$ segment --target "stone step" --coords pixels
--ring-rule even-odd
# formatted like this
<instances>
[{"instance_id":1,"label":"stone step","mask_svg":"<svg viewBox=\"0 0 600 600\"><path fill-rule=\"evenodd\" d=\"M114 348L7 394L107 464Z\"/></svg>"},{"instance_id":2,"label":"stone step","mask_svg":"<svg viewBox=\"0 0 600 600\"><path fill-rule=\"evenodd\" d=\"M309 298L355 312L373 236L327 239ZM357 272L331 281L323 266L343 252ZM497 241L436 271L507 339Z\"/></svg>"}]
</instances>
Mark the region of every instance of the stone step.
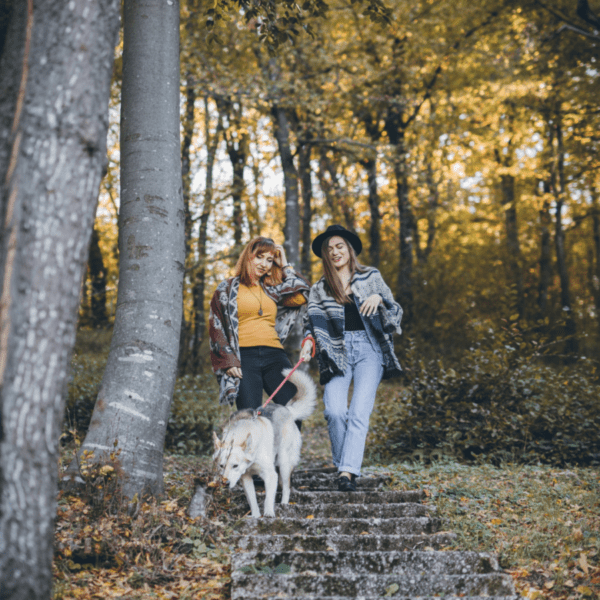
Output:
<instances>
[{"instance_id":1,"label":"stone step","mask_svg":"<svg viewBox=\"0 0 600 600\"><path fill-rule=\"evenodd\" d=\"M252 535L234 536L233 540L240 552L265 552L318 551L341 552L346 551L369 552L385 552L436 549L444 548L454 543L457 537L455 533L442 532L430 534L396 535L339 535L335 534L323 535L288 536L284 535L264 535L260 536Z\"/></svg>"},{"instance_id":2,"label":"stone step","mask_svg":"<svg viewBox=\"0 0 600 600\"><path fill-rule=\"evenodd\" d=\"M292 487L297 490L312 490L337 491L338 487L337 480L337 476L325 475L318 475L302 477L294 474L292 477ZM372 476L374 477L361 477L356 479L357 492L371 490L381 488L389 483L390 479L389 477ZM351 495L351 492L346 493Z\"/></svg>"},{"instance_id":3,"label":"stone step","mask_svg":"<svg viewBox=\"0 0 600 600\"><path fill-rule=\"evenodd\" d=\"M438 596L400 596L393 594L393 600L458 600L459 598L462 600L523 600L520 596L516 595L504 596L456 596L452 595ZM285 600L315 600L315 596L278 596ZM343 596L323 596L318 600L355 600L355 597ZM244 596L244 600L265 600L266 597L272 600L272 596ZM390 596L386 595L385 597L370 597L369 600L389 600ZM357 598L364 598L362 595Z\"/></svg>"},{"instance_id":4,"label":"stone step","mask_svg":"<svg viewBox=\"0 0 600 600\"><path fill-rule=\"evenodd\" d=\"M432 517L438 515L436 506L430 506L414 503L376 504L342 503L334 504L324 504L316 502L312 504L282 505L276 504L276 516L287 518L305 518L312 514L315 518L344 518L348 519L361 518L380 518L409 517Z\"/></svg>"},{"instance_id":5,"label":"stone step","mask_svg":"<svg viewBox=\"0 0 600 600\"><path fill-rule=\"evenodd\" d=\"M308 535L336 534L343 535L392 535L434 533L440 530L441 523L439 518L419 517L398 517L400 518L377 519L357 518L353 519L291 518L271 518L249 519L243 521L236 526L236 533L243 535L293 535L297 534Z\"/></svg>"},{"instance_id":6,"label":"stone step","mask_svg":"<svg viewBox=\"0 0 600 600\"><path fill-rule=\"evenodd\" d=\"M359 504L380 504L412 502L419 503L425 498L424 492L420 490L402 491L358 491L353 493L334 491L304 491L294 490L290 498L290 503L300 504L329 503L336 504L348 502Z\"/></svg>"},{"instance_id":7,"label":"stone step","mask_svg":"<svg viewBox=\"0 0 600 600\"><path fill-rule=\"evenodd\" d=\"M427 571L428 577L437 574L455 575L460 574L479 574L499 572L500 568L496 557L487 553L452 551L418 551L360 552L351 550L339 552L247 552L235 554L232 558L232 570L239 570L252 567L269 567L273 569L279 565L285 565L291 569L291 573L302 573L306 570L340 575L355 573L363 573L389 575L394 574L404 577L413 577Z\"/></svg>"},{"instance_id":8,"label":"stone step","mask_svg":"<svg viewBox=\"0 0 600 600\"><path fill-rule=\"evenodd\" d=\"M444 596L514 596L515 592L511 577L501 573L454 575L421 573L404 577L402 573L381 575L371 574L350 574L342 575L324 574L320 571L307 571L302 574L248 574L237 571L232 573L231 600L242 599L247 600L248 595L272 598L290 596L310 596L321 599L326 596L359 597L369 599L385 596L392 585L396 589L395 594L402 596L434 596L444 594Z\"/></svg>"}]
</instances>

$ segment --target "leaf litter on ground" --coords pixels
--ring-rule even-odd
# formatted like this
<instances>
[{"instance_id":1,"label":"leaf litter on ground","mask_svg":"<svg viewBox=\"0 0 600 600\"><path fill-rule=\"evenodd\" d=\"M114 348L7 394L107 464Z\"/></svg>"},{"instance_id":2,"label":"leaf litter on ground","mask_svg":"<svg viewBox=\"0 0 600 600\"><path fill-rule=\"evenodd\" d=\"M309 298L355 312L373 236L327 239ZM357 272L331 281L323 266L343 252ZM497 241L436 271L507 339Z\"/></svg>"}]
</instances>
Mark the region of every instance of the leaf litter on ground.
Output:
<instances>
[{"instance_id":1,"label":"leaf litter on ground","mask_svg":"<svg viewBox=\"0 0 600 600\"><path fill-rule=\"evenodd\" d=\"M224 600L230 598L232 535L235 525L249 512L241 486L231 490L214 481L210 458L167 454L165 458L165 497L142 502L132 516L125 511L94 511L79 497L60 493L56 530L54 570L54 600L119 598L132 599ZM447 548L498 553L502 567L512 574L518 593L531 600L546 598L570 600L600 597L600 470L596 468L555 468L547 466L464 464L448 460L428 464L405 462L383 466L371 460L365 464L365 473L390 474L392 489L423 489L426 495L425 503L437 505L445 529L457 533L456 543ZM318 409L303 426L304 445L300 467L331 466L326 425ZM186 512L197 482L207 486L212 496L206 518L191 519Z\"/></svg>"}]
</instances>

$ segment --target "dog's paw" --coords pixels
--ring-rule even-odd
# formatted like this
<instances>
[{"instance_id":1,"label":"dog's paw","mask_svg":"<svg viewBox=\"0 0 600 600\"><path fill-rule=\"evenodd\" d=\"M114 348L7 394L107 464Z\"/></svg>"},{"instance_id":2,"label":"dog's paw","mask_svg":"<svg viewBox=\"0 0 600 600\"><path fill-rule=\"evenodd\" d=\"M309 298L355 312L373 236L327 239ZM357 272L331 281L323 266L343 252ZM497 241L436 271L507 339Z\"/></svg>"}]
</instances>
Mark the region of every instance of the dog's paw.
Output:
<instances>
[{"instance_id":1,"label":"dog's paw","mask_svg":"<svg viewBox=\"0 0 600 600\"><path fill-rule=\"evenodd\" d=\"M264 513L264 517L269 517L274 518L275 516L275 515L274 511L265 511Z\"/></svg>"}]
</instances>

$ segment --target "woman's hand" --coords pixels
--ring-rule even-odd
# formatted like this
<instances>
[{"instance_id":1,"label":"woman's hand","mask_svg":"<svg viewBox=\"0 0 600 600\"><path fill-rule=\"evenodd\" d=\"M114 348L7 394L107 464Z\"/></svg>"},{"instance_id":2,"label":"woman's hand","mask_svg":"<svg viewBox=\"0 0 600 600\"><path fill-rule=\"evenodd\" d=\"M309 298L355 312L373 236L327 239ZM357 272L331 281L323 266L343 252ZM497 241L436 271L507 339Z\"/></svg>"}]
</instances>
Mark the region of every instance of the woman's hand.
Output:
<instances>
[{"instance_id":1,"label":"woman's hand","mask_svg":"<svg viewBox=\"0 0 600 600\"><path fill-rule=\"evenodd\" d=\"M312 353L313 344L312 340L308 339L308 341L307 339L302 347L300 354L300 359L304 361L310 361Z\"/></svg>"},{"instance_id":2,"label":"woman's hand","mask_svg":"<svg viewBox=\"0 0 600 600\"><path fill-rule=\"evenodd\" d=\"M230 367L226 372L229 376L241 379L242 377L242 371L240 367Z\"/></svg>"},{"instance_id":3,"label":"woman's hand","mask_svg":"<svg viewBox=\"0 0 600 600\"><path fill-rule=\"evenodd\" d=\"M365 316L370 316L376 312L378 307L382 301L382 297L378 294L373 294L364 301L360 308L360 313Z\"/></svg>"},{"instance_id":4,"label":"woman's hand","mask_svg":"<svg viewBox=\"0 0 600 600\"><path fill-rule=\"evenodd\" d=\"M286 256L285 251L282 245L275 245L274 261L276 265L280 267L280 268L284 268L288 263Z\"/></svg>"}]
</instances>

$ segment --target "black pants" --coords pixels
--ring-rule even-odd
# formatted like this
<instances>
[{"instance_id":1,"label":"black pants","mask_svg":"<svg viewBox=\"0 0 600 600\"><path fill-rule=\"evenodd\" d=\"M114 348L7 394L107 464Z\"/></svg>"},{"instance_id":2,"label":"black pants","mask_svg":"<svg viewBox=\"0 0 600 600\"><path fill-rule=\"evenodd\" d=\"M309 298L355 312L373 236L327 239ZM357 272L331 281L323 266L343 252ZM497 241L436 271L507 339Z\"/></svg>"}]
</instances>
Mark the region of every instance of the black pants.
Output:
<instances>
[{"instance_id":1,"label":"black pants","mask_svg":"<svg viewBox=\"0 0 600 600\"><path fill-rule=\"evenodd\" d=\"M281 371L293 367L283 349L264 346L240 347L242 377L236 402L237 410L248 408L257 409L263 404L263 388L270 396L284 379ZM281 388L272 401L280 405L286 405L297 392L297 388L288 380ZM296 422L300 428L300 421Z\"/></svg>"}]
</instances>

